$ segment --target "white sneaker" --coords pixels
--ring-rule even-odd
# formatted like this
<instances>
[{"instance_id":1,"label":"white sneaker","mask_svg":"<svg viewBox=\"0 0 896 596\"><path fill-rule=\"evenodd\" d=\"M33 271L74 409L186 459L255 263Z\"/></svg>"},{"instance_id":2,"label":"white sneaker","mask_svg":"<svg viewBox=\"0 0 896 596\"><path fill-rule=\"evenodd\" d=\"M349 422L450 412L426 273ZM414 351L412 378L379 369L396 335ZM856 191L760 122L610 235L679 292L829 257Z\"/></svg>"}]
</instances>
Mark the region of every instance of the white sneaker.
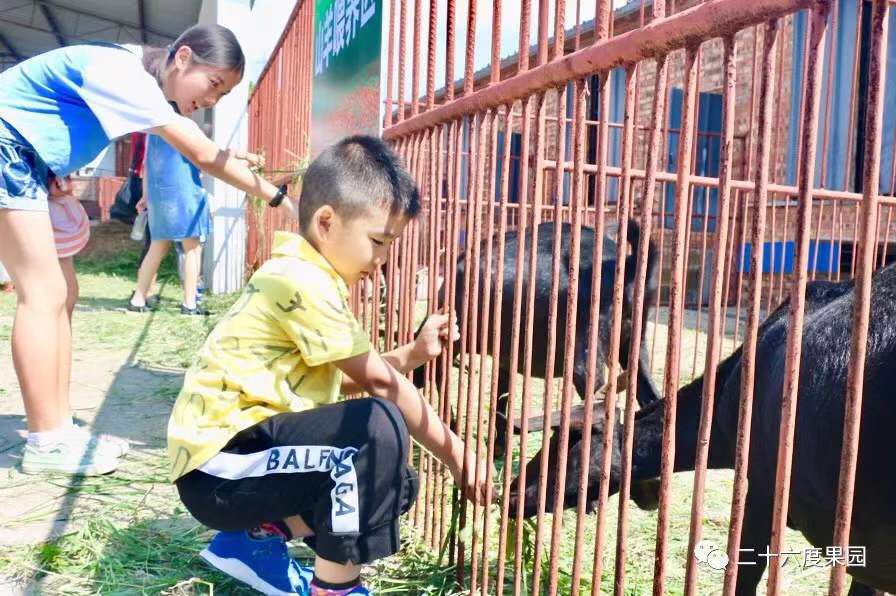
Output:
<instances>
[{"instance_id":1,"label":"white sneaker","mask_svg":"<svg viewBox=\"0 0 896 596\"><path fill-rule=\"evenodd\" d=\"M120 458L125 456L130 450L130 445L129 440L106 434L93 435L85 428L74 424L73 431L75 435L83 440L91 442L94 449L99 452Z\"/></svg>"},{"instance_id":2,"label":"white sneaker","mask_svg":"<svg viewBox=\"0 0 896 596\"><path fill-rule=\"evenodd\" d=\"M59 473L92 476L106 474L115 470L119 464L119 458L113 455L108 448L100 447L100 443L92 441L80 441L73 437L50 445L38 447L34 445L26 444L23 450L23 456L21 466L23 472L28 474L51 473Z\"/></svg>"}]
</instances>

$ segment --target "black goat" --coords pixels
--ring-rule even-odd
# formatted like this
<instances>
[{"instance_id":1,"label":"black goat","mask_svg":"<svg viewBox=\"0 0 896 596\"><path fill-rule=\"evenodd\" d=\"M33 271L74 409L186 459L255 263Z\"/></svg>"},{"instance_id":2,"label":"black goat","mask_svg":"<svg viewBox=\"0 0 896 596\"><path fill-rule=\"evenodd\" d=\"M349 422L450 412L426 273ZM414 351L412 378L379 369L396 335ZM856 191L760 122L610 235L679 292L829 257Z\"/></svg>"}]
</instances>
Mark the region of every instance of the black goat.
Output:
<instances>
[{"instance_id":1,"label":"black goat","mask_svg":"<svg viewBox=\"0 0 896 596\"><path fill-rule=\"evenodd\" d=\"M817 547L831 545L838 488L855 287L850 283L812 282L807 286L788 523ZM850 545L866 547L866 567L849 567L853 580L851 594L872 594L871 587L889 592L896 591L896 474L890 454L896 419L896 269L892 264L873 277L867 361L864 382L863 409ZM741 542L741 558L737 594L754 594L767 560L761 557L770 541L789 316L786 301L760 325L748 474L749 485ZM741 349L718 365L708 467L733 469L741 382ZM633 489L659 476L665 402L660 401L641 410L636 416L632 474ZM694 470L703 384L702 377L679 390L674 471ZM578 473L582 464L580 443L583 430L580 423L570 434L564 507L575 507ZM523 497L525 516L536 515L539 454L527 463L527 482L521 494L518 478L509 487L511 508ZM593 507L599 488L599 466L604 430L603 412L598 412L592 424L588 498ZM610 481L611 494L619 491L619 449L622 439L621 427L614 428L614 450ZM547 482L548 508L553 509L554 467L549 467ZM556 457L555 435L549 454Z\"/></svg>"},{"instance_id":2,"label":"black goat","mask_svg":"<svg viewBox=\"0 0 896 596\"><path fill-rule=\"evenodd\" d=\"M573 380L577 392L584 398L588 361L588 322L596 315L599 319L599 334L596 353L592 359L596 363L595 390L605 385L604 365L608 365L616 260L619 255L616 241L604 236L600 281L601 286L600 301L597 312L592 312L591 304L594 242L596 236L594 228L583 226L581 230L577 310L576 323ZM572 226L566 222L561 224L560 268L557 315L555 323L556 337L555 366L550 374L546 369L548 323L555 223L547 222L538 225L535 282L535 301L532 315L535 338L532 347L532 375L543 379L563 376L563 356L567 340L565 327L569 292L569 269ZM487 325L487 337L491 339L492 325L499 324L501 342L501 352L498 364L498 419L496 441L499 452L504 444L507 402L511 371L511 336L515 322L513 318L516 287L517 256L520 249L519 233L515 229L504 235L503 291L500 322L495 320L495 307L492 303L490 312L478 312L478 330ZM638 247L641 240L639 225L629 220L627 242L633 249L629 256L625 247L621 251L626 260L623 300L623 317L619 361L623 367L627 366L632 332L632 312ZM648 315L645 307L642 325L637 399L643 407L659 399L659 393L647 371L646 344L644 340ZM468 264L466 252L459 256L455 277L455 311L459 317L468 298L464 293L464 278ZM645 304L649 306L655 301L657 288L657 253L651 242L648 251L647 280ZM529 261L532 242L528 231L524 239L521 324L526 321L528 286L530 279ZM497 249L492 252L491 279L485 280L485 250L481 253L479 303L481 309L486 291L491 292L497 282ZM517 371L524 372L524 344L521 333ZM444 303L444 285L440 295L440 302ZM417 385L423 384L418 372ZM436 378L441 378L441 369Z\"/></svg>"}]
</instances>

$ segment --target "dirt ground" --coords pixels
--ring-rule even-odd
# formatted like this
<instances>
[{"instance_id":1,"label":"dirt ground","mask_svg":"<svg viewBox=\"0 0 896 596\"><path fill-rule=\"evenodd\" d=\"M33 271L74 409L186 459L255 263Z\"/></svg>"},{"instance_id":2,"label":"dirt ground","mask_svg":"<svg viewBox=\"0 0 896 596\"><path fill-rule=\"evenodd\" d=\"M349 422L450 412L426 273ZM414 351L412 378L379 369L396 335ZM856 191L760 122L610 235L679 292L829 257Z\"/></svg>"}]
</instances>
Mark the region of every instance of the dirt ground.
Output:
<instances>
[{"instance_id":1,"label":"dirt ground","mask_svg":"<svg viewBox=\"0 0 896 596\"><path fill-rule=\"evenodd\" d=\"M98 431L129 439L133 449L116 475L106 478L101 491L98 479L82 479L60 476L51 477L24 475L18 468L24 437L24 410L9 351L8 340L0 343L0 549L37 544L77 530L97 507L110 505L125 492L133 499L133 490L146 490L143 501L176 498L173 487L164 481L164 466L159 466L165 443L166 426L171 402L156 398L161 394L175 395L183 375L177 370L148 369L131 365L129 351L81 350L74 355L71 398L76 419ZM40 583L4 581L0 576L0 593L47 593ZM154 471L153 477L162 482L146 482L148 469Z\"/></svg>"},{"instance_id":2,"label":"dirt ground","mask_svg":"<svg viewBox=\"0 0 896 596\"><path fill-rule=\"evenodd\" d=\"M100 432L126 438L131 442L134 452L127 460L138 461L155 451L164 447L166 426L170 407L169 402L146 398L179 386L182 375L179 371L150 370L130 365L127 352L91 352L76 353L74 361L71 398L76 419ZM50 478L22 474L18 468L25 426L24 410L7 345L0 349L0 375L5 390L0 398L0 521L0 546L40 542L77 528L79 508L90 507L90 499L79 498L74 484Z\"/></svg>"}]
</instances>

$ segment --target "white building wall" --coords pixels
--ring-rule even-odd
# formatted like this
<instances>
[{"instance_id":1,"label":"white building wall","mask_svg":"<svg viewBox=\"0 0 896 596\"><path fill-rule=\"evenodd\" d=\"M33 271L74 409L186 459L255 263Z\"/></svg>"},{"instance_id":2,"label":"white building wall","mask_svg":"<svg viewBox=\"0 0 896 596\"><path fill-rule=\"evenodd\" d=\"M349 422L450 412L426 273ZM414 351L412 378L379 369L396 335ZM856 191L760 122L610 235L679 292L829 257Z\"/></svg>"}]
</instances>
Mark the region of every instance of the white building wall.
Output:
<instances>
[{"instance_id":1,"label":"white building wall","mask_svg":"<svg viewBox=\"0 0 896 596\"><path fill-rule=\"evenodd\" d=\"M219 180L206 176L205 185L212 197L212 222L210 236L204 251L204 269L206 287L211 291L217 293L238 291L243 286L245 274L246 228L245 211L245 193ZM212 140L220 147L247 148L248 134L248 81L245 79L218 103L206 121L211 123L210 131ZM248 0L203 0L199 20L200 25L216 23L231 29L240 40L246 39L248 35L250 8Z\"/></svg>"},{"instance_id":2,"label":"white building wall","mask_svg":"<svg viewBox=\"0 0 896 596\"><path fill-rule=\"evenodd\" d=\"M79 169L78 174L85 176L116 176L116 165L115 161L116 155L115 141L113 141L89 164Z\"/></svg>"},{"instance_id":3,"label":"white building wall","mask_svg":"<svg viewBox=\"0 0 896 596\"><path fill-rule=\"evenodd\" d=\"M247 59L246 71L243 81L218 103L214 109L198 116L196 120L201 124L206 124L211 137L219 146L253 150L259 149L248 146L248 91L250 81L254 84L282 32L295 5L295 0L215 0L203 0L199 17L199 24L216 23L231 29L240 41ZM213 216L210 237L205 249L203 268L206 286L212 292L232 292L242 288L245 277L246 226L245 213L245 193L209 176L204 176L205 187L213 197Z\"/></svg>"}]
</instances>

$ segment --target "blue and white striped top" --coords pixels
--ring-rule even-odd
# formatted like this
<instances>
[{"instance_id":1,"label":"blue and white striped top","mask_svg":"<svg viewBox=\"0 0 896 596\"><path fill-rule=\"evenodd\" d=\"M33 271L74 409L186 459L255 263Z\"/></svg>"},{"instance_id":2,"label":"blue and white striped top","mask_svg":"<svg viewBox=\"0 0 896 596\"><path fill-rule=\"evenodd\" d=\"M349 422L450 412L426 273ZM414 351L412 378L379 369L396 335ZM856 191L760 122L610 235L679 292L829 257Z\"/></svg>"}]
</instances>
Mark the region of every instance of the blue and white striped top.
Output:
<instances>
[{"instance_id":1,"label":"blue and white striped top","mask_svg":"<svg viewBox=\"0 0 896 596\"><path fill-rule=\"evenodd\" d=\"M41 158L56 175L64 176L90 163L113 139L132 132L141 131L168 124L179 117L166 99L157 81L143 67L140 48L136 46L92 45L74 45L49 51L24 61L0 74L0 117L18 131L33 147Z\"/></svg>"}]
</instances>

